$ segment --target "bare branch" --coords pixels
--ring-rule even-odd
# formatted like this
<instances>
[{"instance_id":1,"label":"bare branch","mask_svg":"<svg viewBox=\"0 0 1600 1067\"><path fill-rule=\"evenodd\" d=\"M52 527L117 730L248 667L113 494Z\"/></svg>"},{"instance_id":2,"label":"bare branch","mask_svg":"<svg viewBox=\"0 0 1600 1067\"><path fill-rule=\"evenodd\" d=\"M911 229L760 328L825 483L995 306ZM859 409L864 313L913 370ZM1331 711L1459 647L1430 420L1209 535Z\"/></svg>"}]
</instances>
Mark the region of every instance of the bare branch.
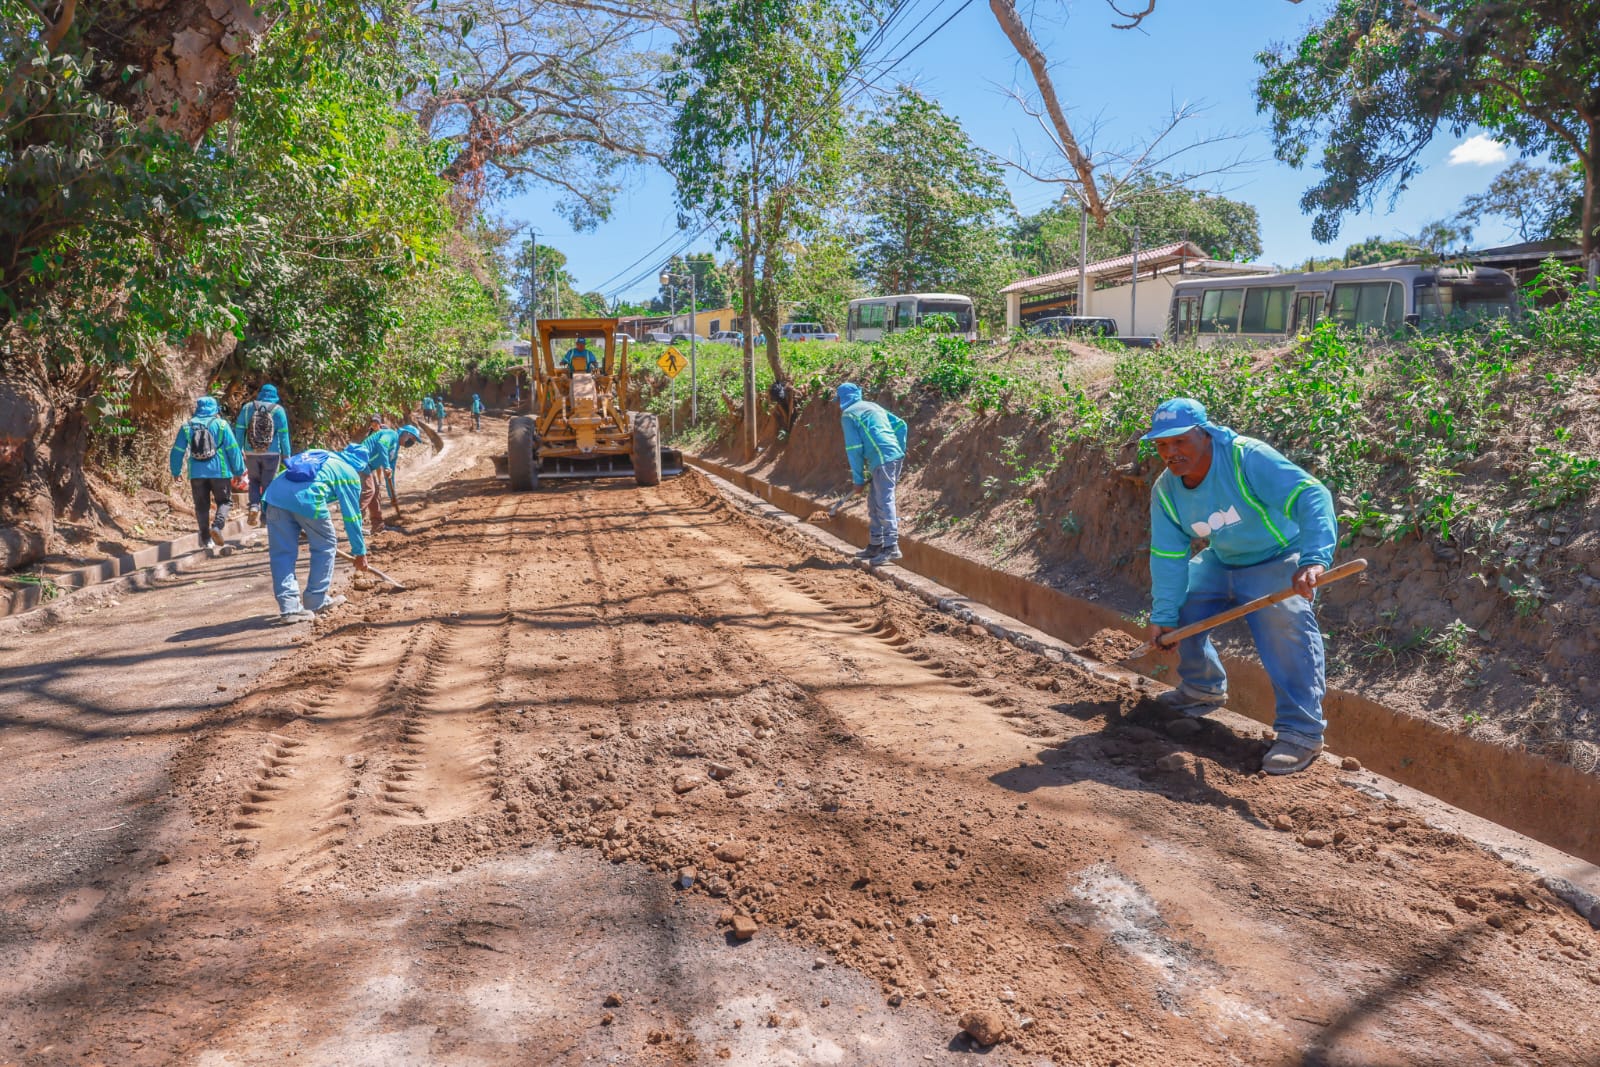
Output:
<instances>
[{"instance_id":1,"label":"bare branch","mask_svg":"<svg viewBox=\"0 0 1600 1067\"><path fill-rule=\"evenodd\" d=\"M1113 23L1113 28L1124 30L1142 28L1142 21L1154 12L1157 0L1149 0L1144 10L1140 12L1123 11L1114 0L1107 0L1108 5L1116 14L1129 21L1125 23Z\"/></svg>"}]
</instances>

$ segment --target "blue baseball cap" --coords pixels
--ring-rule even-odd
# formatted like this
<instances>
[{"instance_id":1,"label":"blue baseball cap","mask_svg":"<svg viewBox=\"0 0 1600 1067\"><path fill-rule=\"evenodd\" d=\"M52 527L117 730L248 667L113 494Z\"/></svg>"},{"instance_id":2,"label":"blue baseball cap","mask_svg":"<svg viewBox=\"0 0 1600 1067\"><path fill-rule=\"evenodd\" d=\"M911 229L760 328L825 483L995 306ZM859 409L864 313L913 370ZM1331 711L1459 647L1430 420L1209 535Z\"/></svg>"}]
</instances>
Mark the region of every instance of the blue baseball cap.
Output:
<instances>
[{"instance_id":1,"label":"blue baseball cap","mask_svg":"<svg viewBox=\"0 0 1600 1067\"><path fill-rule=\"evenodd\" d=\"M1195 428L1204 428L1209 424L1205 407L1199 402L1190 398L1179 397L1165 401L1156 408L1152 418L1151 428L1141 439L1146 441L1181 435Z\"/></svg>"}]
</instances>

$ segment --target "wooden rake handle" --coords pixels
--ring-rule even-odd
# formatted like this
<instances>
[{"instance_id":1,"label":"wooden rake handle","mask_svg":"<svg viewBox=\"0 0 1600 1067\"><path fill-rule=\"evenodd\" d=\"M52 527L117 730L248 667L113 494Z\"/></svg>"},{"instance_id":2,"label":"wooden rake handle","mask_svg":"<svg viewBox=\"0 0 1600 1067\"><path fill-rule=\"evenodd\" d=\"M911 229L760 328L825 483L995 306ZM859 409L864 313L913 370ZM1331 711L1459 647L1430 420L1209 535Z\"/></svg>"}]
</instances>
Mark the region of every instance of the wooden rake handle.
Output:
<instances>
[{"instance_id":1,"label":"wooden rake handle","mask_svg":"<svg viewBox=\"0 0 1600 1067\"><path fill-rule=\"evenodd\" d=\"M1148 654L1156 648L1170 649L1183 639L1195 636L1297 595L1292 585L1283 589L1174 630L1162 635L1159 646L1154 642L1147 642L1134 652L1123 658L1124 661L1136 659ZM1324 572L1318 579L1317 589L1360 573L1369 565L1365 559L1356 559Z\"/></svg>"},{"instance_id":2,"label":"wooden rake handle","mask_svg":"<svg viewBox=\"0 0 1600 1067\"><path fill-rule=\"evenodd\" d=\"M399 590L407 590L404 585L377 568L369 564L366 569L374 575ZM337 555L347 560L353 561L355 557L342 549L336 549Z\"/></svg>"}]
</instances>

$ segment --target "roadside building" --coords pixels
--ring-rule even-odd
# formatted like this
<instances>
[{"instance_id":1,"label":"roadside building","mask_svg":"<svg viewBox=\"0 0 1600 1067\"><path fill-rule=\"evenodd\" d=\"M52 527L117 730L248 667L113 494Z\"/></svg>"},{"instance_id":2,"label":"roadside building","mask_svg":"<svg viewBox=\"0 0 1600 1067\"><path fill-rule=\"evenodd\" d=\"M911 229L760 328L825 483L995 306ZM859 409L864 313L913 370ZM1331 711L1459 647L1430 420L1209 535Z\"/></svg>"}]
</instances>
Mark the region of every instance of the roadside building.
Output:
<instances>
[{"instance_id":1,"label":"roadside building","mask_svg":"<svg viewBox=\"0 0 1600 1067\"><path fill-rule=\"evenodd\" d=\"M1173 285L1182 279L1199 276L1241 276L1273 273L1272 266L1210 259L1196 243L1183 241L1093 263L1085 267L1089 290L1085 309L1077 308L1080 271L1078 267L1039 276L1021 279L1001 289L1006 302L1006 327L1010 331L1039 318L1057 315L1077 315L1114 318L1121 336L1156 336L1165 332Z\"/></svg>"}]
</instances>

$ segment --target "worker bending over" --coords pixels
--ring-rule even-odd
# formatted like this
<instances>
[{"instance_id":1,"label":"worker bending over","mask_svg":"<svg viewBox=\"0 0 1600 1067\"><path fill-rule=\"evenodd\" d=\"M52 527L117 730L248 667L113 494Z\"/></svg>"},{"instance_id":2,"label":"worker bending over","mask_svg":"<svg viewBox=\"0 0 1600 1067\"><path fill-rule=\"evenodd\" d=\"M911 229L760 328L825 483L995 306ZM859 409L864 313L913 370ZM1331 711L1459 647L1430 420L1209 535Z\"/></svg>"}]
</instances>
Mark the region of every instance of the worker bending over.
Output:
<instances>
[{"instance_id":1,"label":"worker bending over","mask_svg":"<svg viewBox=\"0 0 1600 1067\"><path fill-rule=\"evenodd\" d=\"M847 457L856 494L868 492L869 546L857 555L876 567L900 558L896 489L906 453L907 423L874 402L864 400L859 386L846 382L837 387Z\"/></svg>"},{"instance_id":2,"label":"worker bending over","mask_svg":"<svg viewBox=\"0 0 1600 1067\"><path fill-rule=\"evenodd\" d=\"M369 519L373 535L386 529L379 493L380 487L386 487L392 502L396 499L395 475L399 448L412 446L420 440L420 431L409 423L396 430L387 428L379 415L373 414L369 424L372 432L361 442L371 460L367 471L362 475L361 494L361 507L364 515Z\"/></svg>"},{"instance_id":3,"label":"worker bending over","mask_svg":"<svg viewBox=\"0 0 1600 1067\"><path fill-rule=\"evenodd\" d=\"M329 508L331 502L338 507L357 571L367 570L366 547L360 516L360 479L372 461L364 446L354 443L338 453L314 449L290 457L283 473L270 484L263 498L263 519L268 532L270 566L281 625L309 621L314 615L344 603L344 596L329 597L338 539ZM309 546L309 565L304 599L296 577L300 538L303 534Z\"/></svg>"},{"instance_id":4,"label":"worker bending over","mask_svg":"<svg viewBox=\"0 0 1600 1067\"><path fill-rule=\"evenodd\" d=\"M1263 761L1267 773L1290 774L1305 768L1323 748L1325 675L1324 643L1312 606L1318 579L1331 563L1338 533L1331 495L1323 484L1268 445L1207 421L1206 409L1195 399L1175 398L1158 405L1144 440L1153 441L1166 468L1153 483L1150 508L1152 605L1148 638L1155 642L1171 630L1292 585L1299 594L1247 616L1248 625L1274 691L1276 741ZM1203 715L1227 702L1227 675L1208 633L1179 642L1178 687L1157 698L1163 705L1191 716ZM1207 540L1207 547L1190 557L1191 542Z\"/></svg>"}]
</instances>

